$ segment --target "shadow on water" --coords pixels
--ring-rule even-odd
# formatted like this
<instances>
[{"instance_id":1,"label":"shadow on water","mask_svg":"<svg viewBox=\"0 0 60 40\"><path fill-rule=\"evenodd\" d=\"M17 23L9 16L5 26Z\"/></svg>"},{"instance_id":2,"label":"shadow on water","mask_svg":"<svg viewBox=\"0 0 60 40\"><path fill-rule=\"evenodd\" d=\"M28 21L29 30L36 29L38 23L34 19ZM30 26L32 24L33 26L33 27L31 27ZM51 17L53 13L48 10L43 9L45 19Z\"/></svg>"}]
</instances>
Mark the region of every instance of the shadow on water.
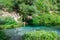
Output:
<instances>
[{"instance_id":1,"label":"shadow on water","mask_svg":"<svg viewBox=\"0 0 60 40\"><path fill-rule=\"evenodd\" d=\"M10 40L22 40L21 36L25 34L27 32L36 31L37 29L37 31L41 30L50 31L56 31L59 35L60 33L60 28L51 27L47 26L25 26L27 27L23 27L12 29L7 29L3 30L7 35L11 37Z\"/></svg>"}]
</instances>

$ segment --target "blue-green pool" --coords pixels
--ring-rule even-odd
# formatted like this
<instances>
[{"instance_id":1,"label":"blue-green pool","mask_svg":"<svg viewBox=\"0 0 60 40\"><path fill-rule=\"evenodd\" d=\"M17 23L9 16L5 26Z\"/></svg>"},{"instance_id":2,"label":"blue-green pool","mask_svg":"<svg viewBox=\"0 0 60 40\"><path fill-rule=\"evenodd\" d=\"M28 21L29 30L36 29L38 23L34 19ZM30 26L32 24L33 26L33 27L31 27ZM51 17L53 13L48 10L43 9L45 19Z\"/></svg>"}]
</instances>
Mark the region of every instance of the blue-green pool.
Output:
<instances>
[{"instance_id":1,"label":"blue-green pool","mask_svg":"<svg viewBox=\"0 0 60 40\"><path fill-rule=\"evenodd\" d=\"M56 31L59 35L60 33L60 28L51 27L47 26L48 27L44 26L25 26L27 27L23 27L12 29L7 29L3 30L6 34L10 36L12 38L9 40L21 40L20 37L21 36L25 33L28 32L32 31L36 31L37 29L37 31L41 30L50 31Z\"/></svg>"}]
</instances>

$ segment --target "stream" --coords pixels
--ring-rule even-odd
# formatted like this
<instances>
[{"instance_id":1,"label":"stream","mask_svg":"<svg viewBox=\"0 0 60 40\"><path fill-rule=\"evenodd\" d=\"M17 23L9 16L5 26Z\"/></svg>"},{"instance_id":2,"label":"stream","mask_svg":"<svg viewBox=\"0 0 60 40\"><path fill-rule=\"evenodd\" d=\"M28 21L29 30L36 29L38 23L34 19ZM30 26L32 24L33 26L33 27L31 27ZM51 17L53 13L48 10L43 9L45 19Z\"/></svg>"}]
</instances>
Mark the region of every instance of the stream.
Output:
<instances>
[{"instance_id":1,"label":"stream","mask_svg":"<svg viewBox=\"0 0 60 40\"><path fill-rule=\"evenodd\" d=\"M52 31L56 31L59 35L60 33L60 28L56 28L43 26L25 26L27 27L23 27L11 29L5 29L3 30L7 35L11 37L10 40L22 40L21 36L25 34L27 32L39 30Z\"/></svg>"}]
</instances>

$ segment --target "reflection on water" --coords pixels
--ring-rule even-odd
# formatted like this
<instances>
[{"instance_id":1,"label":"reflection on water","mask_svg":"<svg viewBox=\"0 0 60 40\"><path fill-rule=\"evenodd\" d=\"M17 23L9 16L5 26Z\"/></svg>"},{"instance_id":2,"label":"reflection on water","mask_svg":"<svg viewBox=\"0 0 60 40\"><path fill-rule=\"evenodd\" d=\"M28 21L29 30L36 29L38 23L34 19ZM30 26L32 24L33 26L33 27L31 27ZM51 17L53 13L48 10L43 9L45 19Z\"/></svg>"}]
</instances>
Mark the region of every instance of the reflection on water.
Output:
<instances>
[{"instance_id":1,"label":"reflection on water","mask_svg":"<svg viewBox=\"0 0 60 40\"><path fill-rule=\"evenodd\" d=\"M32 27L34 26L30 27L32 26L26 26L28 27L23 27L12 29L7 29L3 30L7 35L11 36L11 39L9 40L19 40L20 39L21 40L20 35L21 37L24 33L32 31L39 30L52 31L56 31L59 35L60 33L60 29L51 27L40 26Z\"/></svg>"}]
</instances>

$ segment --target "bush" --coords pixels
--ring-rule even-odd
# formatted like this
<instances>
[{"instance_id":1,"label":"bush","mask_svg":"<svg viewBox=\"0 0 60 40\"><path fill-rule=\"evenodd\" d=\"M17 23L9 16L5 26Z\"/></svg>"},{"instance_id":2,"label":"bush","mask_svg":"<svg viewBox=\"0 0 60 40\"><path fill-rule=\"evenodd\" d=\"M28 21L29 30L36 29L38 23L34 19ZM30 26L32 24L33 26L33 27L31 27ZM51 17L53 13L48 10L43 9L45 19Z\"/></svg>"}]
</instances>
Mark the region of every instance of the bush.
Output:
<instances>
[{"instance_id":1,"label":"bush","mask_svg":"<svg viewBox=\"0 0 60 40\"><path fill-rule=\"evenodd\" d=\"M57 4L56 6L57 0L36 0L35 4L38 10L40 10L41 13L46 12L46 13L52 10L53 11L55 11L57 8ZM53 6L54 6L54 7L53 8Z\"/></svg>"},{"instance_id":2,"label":"bush","mask_svg":"<svg viewBox=\"0 0 60 40\"><path fill-rule=\"evenodd\" d=\"M9 17L0 17L0 29L3 29L14 28L22 26L24 24L20 21L18 24L13 18Z\"/></svg>"},{"instance_id":3,"label":"bush","mask_svg":"<svg viewBox=\"0 0 60 40\"><path fill-rule=\"evenodd\" d=\"M20 11L19 5L24 3L26 5L33 5L34 0L7 0L9 1L5 0L0 0L0 7L1 9L5 8L6 10L10 12L14 11L19 12L19 9Z\"/></svg>"},{"instance_id":4,"label":"bush","mask_svg":"<svg viewBox=\"0 0 60 40\"><path fill-rule=\"evenodd\" d=\"M11 7L13 6L13 3L12 4L13 0L9 0L7 1L7 0L0 0L0 7L1 9L5 8L6 10L10 9L11 10ZM7 8L7 9L6 9Z\"/></svg>"},{"instance_id":5,"label":"bush","mask_svg":"<svg viewBox=\"0 0 60 40\"><path fill-rule=\"evenodd\" d=\"M23 40L57 40L58 35L57 34L56 32L52 32L44 31L33 31L35 32L30 32L23 35Z\"/></svg>"},{"instance_id":6,"label":"bush","mask_svg":"<svg viewBox=\"0 0 60 40\"><path fill-rule=\"evenodd\" d=\"M0 40L9 40L9 37L2 31L0 31Z\"/></svg>"},{"instance_id":7,"label":"bush","mask_svg":"<svg viewBox=\"0 0 60 40\"><path fill-rule=\"evenodd\" d=\"M38 25L54 25L52 26L56 25L60 25L60 16L59 15L54 13L53 14L47 13L49 14L43 14L33 15L33 24Z\"/></svg>"},{"instance_id":8,"label":"bush","mask_svg":"<svg viewBox=\"0 0 60 40\"><path fill-rule=\"evenodd\" d=\"M17 23L13 18L9 17L0 17L0 25L6 25L13 24L17 24Z\"/></svg>"},{"instance_id":9,"label":"bush","mask_svg":"<svg viewBox=\"0 0 60 40\"><path fill-rule=\"evenodd\" d=\"M25 5L24 3L20 5L20 12L24 15L33 15L31 14L36 13L36 7L32 5L33 6Z\"/></svg>"}]
</instances>

